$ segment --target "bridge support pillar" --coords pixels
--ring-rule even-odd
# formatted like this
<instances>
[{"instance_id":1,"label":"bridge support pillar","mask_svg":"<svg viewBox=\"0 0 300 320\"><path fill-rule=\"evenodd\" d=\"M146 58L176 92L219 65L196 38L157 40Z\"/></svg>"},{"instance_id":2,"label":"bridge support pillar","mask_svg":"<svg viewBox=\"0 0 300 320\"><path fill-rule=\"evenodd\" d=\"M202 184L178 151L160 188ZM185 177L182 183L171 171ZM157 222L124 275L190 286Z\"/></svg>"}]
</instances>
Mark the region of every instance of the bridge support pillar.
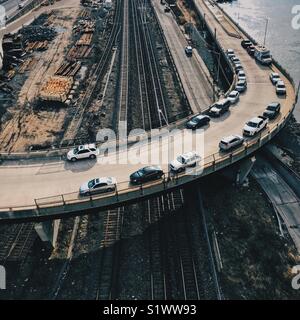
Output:
<instances>
[{"instance_id":1,"label":"bridge support pillar","mask_svg":"<svg viewBox=\"0 0 300 320\"><path fill-rule=\"evenodd\" d=\"M228 178L233 181L236 185L242 185L246 180L256 160L255 156L251 156L253 157L243 159L236 164L223 170L222 169L222 174L227 178Z\"/></svg>"},{"instance_id":2,"label":"bridge support pillar","mask_svg":"<svg viewBox=\"0 0 300 320\"><path fill-rule=\"evenodd\" d=\"M250 157L252 158L247 158L239 163L239 168L237 172L236 179L236 184L238 185L242 185L246 180L256 160L255 156Z\"/></svg>"},{"instance_id":3,"label":"bridge support pillar","mask_svg":"<svg viewBox=\"0 0 300 320\"><path fill-rule=\"evenodd\" d=\"M56 219L58 220L47 221L38 223L35 224L35 229L40 238L43 242L50 242L53 247L55 247L57 239L60 222L60 219Z\"/></svg>"}]
</instances>

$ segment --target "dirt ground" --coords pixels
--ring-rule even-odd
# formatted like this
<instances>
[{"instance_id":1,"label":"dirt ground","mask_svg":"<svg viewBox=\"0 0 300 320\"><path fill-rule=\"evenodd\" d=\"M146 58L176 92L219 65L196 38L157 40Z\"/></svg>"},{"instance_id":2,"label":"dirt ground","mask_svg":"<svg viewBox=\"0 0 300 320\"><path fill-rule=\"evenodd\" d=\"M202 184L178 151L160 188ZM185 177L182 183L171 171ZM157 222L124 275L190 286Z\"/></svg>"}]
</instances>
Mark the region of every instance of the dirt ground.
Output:
<instances>
[{"instance_id":1,"label":"dirt ground","mask_svg":"<svg viewBox=\"0 0 300 320\"><path fill-rule=\"evenodd\" d=\"M300 263L300 257L288 234L281 238L275 214L259 186L251 179L248 187L236 188L228 181L216 176L215 180L211 179L205 186L204 195L204 202L210 217L210 227L214 229L216 233L223 265L221 273L221 286L226 299L299 299L299 293L291 287L291 268Z\"/></svg>"},{"instance_id":2,"label":"dirt ground","mask_svg":"<svg viewBox=\"0 0 300 320\"><path fill-rule=\"evenodd\" d=\"M56 135L60 133L63 127L65 117L67 110L58 106L50 108L46 110L34 109L34 101L38 95L40 89L47 79L54 74L64 60L66 49L71 42L72 30L73 25L80 11L79 7L72 9L63 9L55 11L53 15L52 22L57 31L57 37L50 44L48 50L42 53L37 53L36 62L20 91L16 105L10 108L11 119L4 124L3 129L0 134L0 141L2 141L2 145L1 149L7 151L22 151L27 149L31 145L51 145Z\"/></svg>"}]
</instances>

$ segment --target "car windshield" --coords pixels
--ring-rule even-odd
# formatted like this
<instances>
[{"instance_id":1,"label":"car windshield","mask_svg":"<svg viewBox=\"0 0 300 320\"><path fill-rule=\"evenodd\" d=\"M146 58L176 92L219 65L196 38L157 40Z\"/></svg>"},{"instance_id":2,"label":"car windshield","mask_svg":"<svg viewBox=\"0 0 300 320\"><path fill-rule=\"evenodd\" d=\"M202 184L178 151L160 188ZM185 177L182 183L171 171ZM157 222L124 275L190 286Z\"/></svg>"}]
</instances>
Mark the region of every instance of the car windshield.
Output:
<instances>
[{"instance_id":1,"label":"car windshield","mask_svg":"<svg viewBox=\"0 0 300 320\"><path fill-rule=\"evenodd\" d=\"M267 110L274 111L276 110L276 106L274 105L269 105L267 108Z\"/></svg>"},{"instance_id":2,"label":"car windshield","mask_svg":"<svg viewBox=\"0 0 300 320\"><path fill-rule=\"evenodd\" d=\"M185 160L182 156L178 156L180 157L177 157L177 161L181 163L182 164L186 163L185 162Z\"/></svg>"},{"instance_id":3,"label":"car windshield","mask_svg":"<svg viewBox=\"0 0 300 320\"><path fill-rule=\"evenodd\" d=\"M278 83L277 88L285 88L284 84L279 84Z\"/></svg>"},{"instance_id":4,"label":"car windshield","mask_svg":"<svg viewBox=\"0 0 300 320\"><path fill-rule=\"evenodd\" d=\"M79 150L77 146L76 148L73 149L74 154L77 154Z\"/></svg>"},{"instance_id":5,"label":"car windshield","mask_svg":"<svg viewBox=\"0 0 300 320\"><path fill-rule=\"evenodd\" d=\"M88 188L90 189L94 187L96 183L96 179L89 181L88 184Z\"/></svg>"},{"instance_id":6,"label":"car windshield","mask_svg":"<svg viewBox=\"0 0 300 320\"><path fill-rule=\"evenodd\" d=\"M250 121L246 124L249 126L255 128L257 127L257 124L253 122Z\"/></svg>"},{"instance_id":7,"label":"car windshield","mask_svg":"<svg viewBox=\"0 0 300 320\"><path fill-rule=\"evenodd\" d=\"M280 76L276 74L272 76L274 77L272 78L277 79L275 78L280 78Z\"/></svg>"},{"instance_id":8,"label":"car windshield","mask_svg":"<svg viewBox=\"0 0 300 320\"><path fill-rule=\"evenodd\" d=\"M262 58L264 59L268 59L271 58L270 54L263 54Z\"/></svg>"}]
</instances>

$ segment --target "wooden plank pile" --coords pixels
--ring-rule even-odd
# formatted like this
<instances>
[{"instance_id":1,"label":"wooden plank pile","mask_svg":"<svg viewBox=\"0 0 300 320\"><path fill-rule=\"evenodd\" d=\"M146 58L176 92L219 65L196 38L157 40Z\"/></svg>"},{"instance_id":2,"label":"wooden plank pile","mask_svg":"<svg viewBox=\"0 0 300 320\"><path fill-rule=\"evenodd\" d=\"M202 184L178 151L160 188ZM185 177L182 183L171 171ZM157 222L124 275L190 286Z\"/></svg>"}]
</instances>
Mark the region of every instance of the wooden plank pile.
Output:
<instances>
[{"instance_id":1,"label":"wooden plank pile","mask_svg":"<svg viewBox=\"0 0 300 320\"><path fill-rule=\"evenodd\" d=\"M55 73L56 76L63 76L70 77L74 77L80 69L81 67L81 62L77 61L78 62L69 62L63 63Z\"/></svg>"},{"instance_id":2,"label":"wooden plank pile","mask_svg":"<svg viewBox=\"0 0 300 320\"><path fill-rule=\"evenodd\" d=\"M73 78L71 77L58 76L54 76L49 79L41 89L40 92L39 96L41 100L48 101L52 101L65 102L72 87L73 83Z\"/></svg>"}]
</instances>

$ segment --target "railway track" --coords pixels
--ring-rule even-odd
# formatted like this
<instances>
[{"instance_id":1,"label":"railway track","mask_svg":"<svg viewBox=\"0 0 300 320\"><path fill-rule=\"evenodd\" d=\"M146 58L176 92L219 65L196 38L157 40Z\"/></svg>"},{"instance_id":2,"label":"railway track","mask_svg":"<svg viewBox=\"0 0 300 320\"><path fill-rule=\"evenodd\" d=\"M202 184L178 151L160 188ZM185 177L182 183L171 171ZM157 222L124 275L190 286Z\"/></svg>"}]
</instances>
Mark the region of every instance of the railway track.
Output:
<instances>
[{"instance_id":1,"label":"railway track","mask_svg":"<svg viewBox=\"0 0 300 320\"><path fill-rule=\"evenodd\" d=\"M115 5L116 3L115 10L113 26L110 35L99 62L97 65L89 82L83 98L81 104L78 106L70 124L67 129L62 140L61 145L62 146L73 144L76 135L81 125L85 112L87 108L91 103L96 93L96 90L106 73L109 66L109 63L112 56L112 51L114 47L119 33L121 28L119 23L117 22L121 20L122 12L122 0L115 0Z\"/></svg>"},{"instance_id":2,"label":"railway track","mask_svg":"<svg viewBox=\"0 0 300 320\"><path fill-rule=\"evenodd\" d=\"M147 239L149 251L150 277L150 293L149 297L153 300L158 299L170 300L171 299L191 300L208 299L221 299L221 293L215 269L212 253L208 243L209 239L206 234L203 224L207 222L202 217L202 212L199 213L199 206L191 208L191 204L185 202L195 201L194 195L185 199L183 190L179 190L163 196L147 203L146 216L148 215L148 221L156 224L149 228L147 235ZM149 213L150 208L154 213ZM172 215L168 217L169 213L173 213Z\"/></svg>"},{"instance_id":3,"label":"railway track","mask_svg":"<svg viewBox=\"0 0 300 320\"><path fill-rule=\"evenodd\" d=\"M0 240L1 244L0 251L0 260L2 264L4 264L9 261L23 261L31 248L37 236L36 232L35 232L33 223L24 223L22 224L17 224L9 226L6 226L5 230L1 233Z\"/></svg>"},{"instance_id":4,"label":"railway track","mask_svg":"<svg viewBox=\"0 0 300 320\"><path fill-rule=\"evenodd\" d=\"M96 300L113 300L118 298L119 287L118 282L118 277L120 265L119 260L121 252L121 245L122 247L121 239L123 219L124 207L120 207L120 208L109 210L105 222L105 231L103 239L101 243L101 253L99 272L99 279L97 284L96 293Z\"/></svg>"},{"instance_id":5,"label":"railway track","mask_svg":"<svg viewBox=\"0 0 300 320\"><path fill-rule=\"evenodd\" d=\"M140 119L140 123L134 124L132 129L142 126L144 130L149 130L160 127L168 123L168 118L166 106L165 96L161 80L158 63L158 59L156 55L151 36L150 23L147 19L146 7L142 1L137 0L128 0L128 9L125 5L125 10L128 10L129 26L124 23L123 32L123 55L128 55L128 48L126 40L131 39L131 43L129 52L130 54L127 61L128 65L133 66L129 72L129 78L130 80L127 93L127 106L124 99L121 103L120 114L120 119L124 119L126 114L134 115ZM127 79L123 74L128 75L124 70L128 71L128 66L121 70L121 76L120 91L124 94L125 90L123 89L128 84ZM129 105L128 102L128 92L132 92ZM134 98L136 92L139 96ZM130 34L125 36L126 31Z\"/></svg>"}]
</instances>

